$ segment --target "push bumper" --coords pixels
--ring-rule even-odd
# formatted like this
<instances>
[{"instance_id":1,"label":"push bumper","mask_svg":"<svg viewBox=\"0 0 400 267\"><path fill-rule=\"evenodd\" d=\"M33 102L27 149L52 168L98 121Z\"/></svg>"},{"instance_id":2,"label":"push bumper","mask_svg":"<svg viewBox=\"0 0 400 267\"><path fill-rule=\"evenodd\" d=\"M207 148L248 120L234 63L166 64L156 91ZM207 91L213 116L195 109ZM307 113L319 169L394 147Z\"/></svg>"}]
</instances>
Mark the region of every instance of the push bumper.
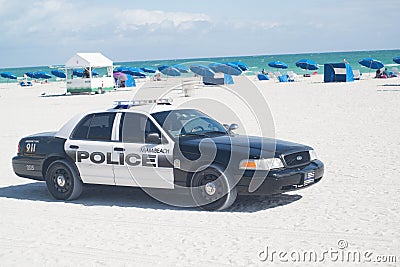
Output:
<instances>
[{"instance_id":1,"label":"push bumper","mask_svg":"<svg viewBox=\"0 0 400 267\"><path fill-rule=\"evenodd\" d=\"M26 178L42 181L44 180L42 173L43 159L41 158L35 158L23 156L16 156L12 158L12 164L15 174L21 177Z\"/></svg>"},{"instance_id":2,"label":"push bumper","mask_svg":"<svg viewBox=\"0 0 400 267\"><path fill-rule=\"evenodd\" d=\"M240 179L236 187L238 194L245 195L269 195L278 194L290 191L298 190L312 185L318 182L322 179L324 172L324 166L322 162L318 160L316 160L303 167L290 169L276 170L272 170L268 172L264 171L254 171L250 172L246 171Z\"/></svg>"}]
</instances>

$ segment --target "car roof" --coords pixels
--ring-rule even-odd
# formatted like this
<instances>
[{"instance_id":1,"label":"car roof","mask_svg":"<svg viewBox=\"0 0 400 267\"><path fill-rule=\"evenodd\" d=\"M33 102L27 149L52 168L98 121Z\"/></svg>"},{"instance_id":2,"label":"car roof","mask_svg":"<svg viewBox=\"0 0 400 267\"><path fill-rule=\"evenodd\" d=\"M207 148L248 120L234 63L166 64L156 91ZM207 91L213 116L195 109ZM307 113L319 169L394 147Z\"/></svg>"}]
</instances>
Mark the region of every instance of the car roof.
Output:
<instances>
[{"instance_id":1,"label":"car roof","mask_svg":"<svg viewBox=\"0 0 400 267\"><path fill-rule=\"evenodd\" d=\"M148 115L164 111L180 110L185 108L180 108L171 104L147 104L134 106L128 108L124 108L118 109L119 108L103 109L98 109L89 111L82 113L77 114L62 126L56 134L57 137L68 139L72 131L79 122L86 116L92 114L109 112L113 112L118 113L118 112L127 113L139 113Z\"/></svg>"}]
</instances>

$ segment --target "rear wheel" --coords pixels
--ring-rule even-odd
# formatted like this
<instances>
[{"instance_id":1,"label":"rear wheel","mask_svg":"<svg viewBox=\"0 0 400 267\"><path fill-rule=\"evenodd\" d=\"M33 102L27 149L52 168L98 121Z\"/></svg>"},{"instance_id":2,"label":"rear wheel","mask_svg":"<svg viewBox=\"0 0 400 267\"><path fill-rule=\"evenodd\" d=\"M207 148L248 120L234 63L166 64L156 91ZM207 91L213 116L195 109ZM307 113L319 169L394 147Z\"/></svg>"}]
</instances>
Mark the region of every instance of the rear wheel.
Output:
<instances>
[{"instance_id":1,"label":"rear wheel","mask_svg":"<svg viewBox=\"0 0 400 267\"><path fill-rule=\"evenodd\" d=\"M231 206L234 202L236 200L237 194L236 188L232 188L230 178L225 175L225 174L214 168L208 168L204 170L196 173L195 173L192 179L191 184L192 196L196 204L200 207L206 210L222 210L227 208Z\"/></svg>"},{"instance_id":2,"label":"rear wheel","mask_svg":"<svg viewBox=\"0 0 400 267\"><path fill-rule=\"evenodd\" d=\"M60 200L71 200L75 199L79 197L82 191L83 184L80 178L78 173L71 163L65 160L57 160L50 164L47 170L45 178L48 190L53 197Z\"/></svg>"}]
</instances>

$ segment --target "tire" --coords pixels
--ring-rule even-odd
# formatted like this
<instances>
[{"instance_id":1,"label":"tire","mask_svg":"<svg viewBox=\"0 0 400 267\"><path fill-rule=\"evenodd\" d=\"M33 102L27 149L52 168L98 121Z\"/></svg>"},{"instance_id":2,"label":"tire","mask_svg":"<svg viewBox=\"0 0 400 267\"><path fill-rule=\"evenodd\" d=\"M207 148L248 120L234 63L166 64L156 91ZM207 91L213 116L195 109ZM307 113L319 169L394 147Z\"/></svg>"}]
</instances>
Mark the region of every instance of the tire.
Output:
<instances>
[{"instance_id":1,"label":"tire","mask_svg":"<svg viewBox=\"0 0 400 267\"><path fill-rule=\"evenodd\" d=\"M66 160L57 160L50 164L46 172L45 178L46 182L47 188L50 193L55 199L64 200L72 200L78 198L82 192L83 184L77 171L71 163Z\"/></svg>"},{"instance_id":2,"label":"tire","mask_svg":"<svg viewBox=\"0 0 400 267\"><path fill-rule=\"evenodd\" d=\"M103 94L103 89L102 88L98 88L97 94Z\"/></svg>"},{"instance_id":3,"label":"tire","mask_svg":"<svg viewBox=\"0 0 400 267\"><path fill-rule=\"evenodd\" d=\"M200 171L194 174L191 181L191 186L192 196L196 204L201 208L205 210L213 211L218 210L222 210L226 209L232 205L236 199L237 195L236 188L232 188L232 180L224 173L215 168L210 167L202 171Z\"/></svg>"}]
</instances>

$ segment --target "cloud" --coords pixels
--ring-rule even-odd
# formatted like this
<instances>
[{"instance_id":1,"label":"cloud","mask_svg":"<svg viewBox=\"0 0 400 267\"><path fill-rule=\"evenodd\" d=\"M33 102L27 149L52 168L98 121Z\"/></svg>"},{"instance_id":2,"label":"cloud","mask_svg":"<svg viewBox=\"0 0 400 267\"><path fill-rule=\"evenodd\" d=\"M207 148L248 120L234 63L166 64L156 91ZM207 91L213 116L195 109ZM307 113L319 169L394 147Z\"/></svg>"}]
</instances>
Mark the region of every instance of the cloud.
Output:
<instances>
[{"instance_id":1,"label":"cloud","mask_svg":"<svg viewBox=\"0 0 400 267\"><path fill-rule=\"evenodd\" d=\"M143 27L155 32L157 29L168 28L173 28L184 31L192 29L194 25L198 22L211 22L211 19L208 15L199 13L170 12L166 12L158 10L148 10L139 9L135 10L125 10L118 14L118 18L120 22L118 28L120 31L131 30L138 30Z\"/></svg>"}]
</instances>

